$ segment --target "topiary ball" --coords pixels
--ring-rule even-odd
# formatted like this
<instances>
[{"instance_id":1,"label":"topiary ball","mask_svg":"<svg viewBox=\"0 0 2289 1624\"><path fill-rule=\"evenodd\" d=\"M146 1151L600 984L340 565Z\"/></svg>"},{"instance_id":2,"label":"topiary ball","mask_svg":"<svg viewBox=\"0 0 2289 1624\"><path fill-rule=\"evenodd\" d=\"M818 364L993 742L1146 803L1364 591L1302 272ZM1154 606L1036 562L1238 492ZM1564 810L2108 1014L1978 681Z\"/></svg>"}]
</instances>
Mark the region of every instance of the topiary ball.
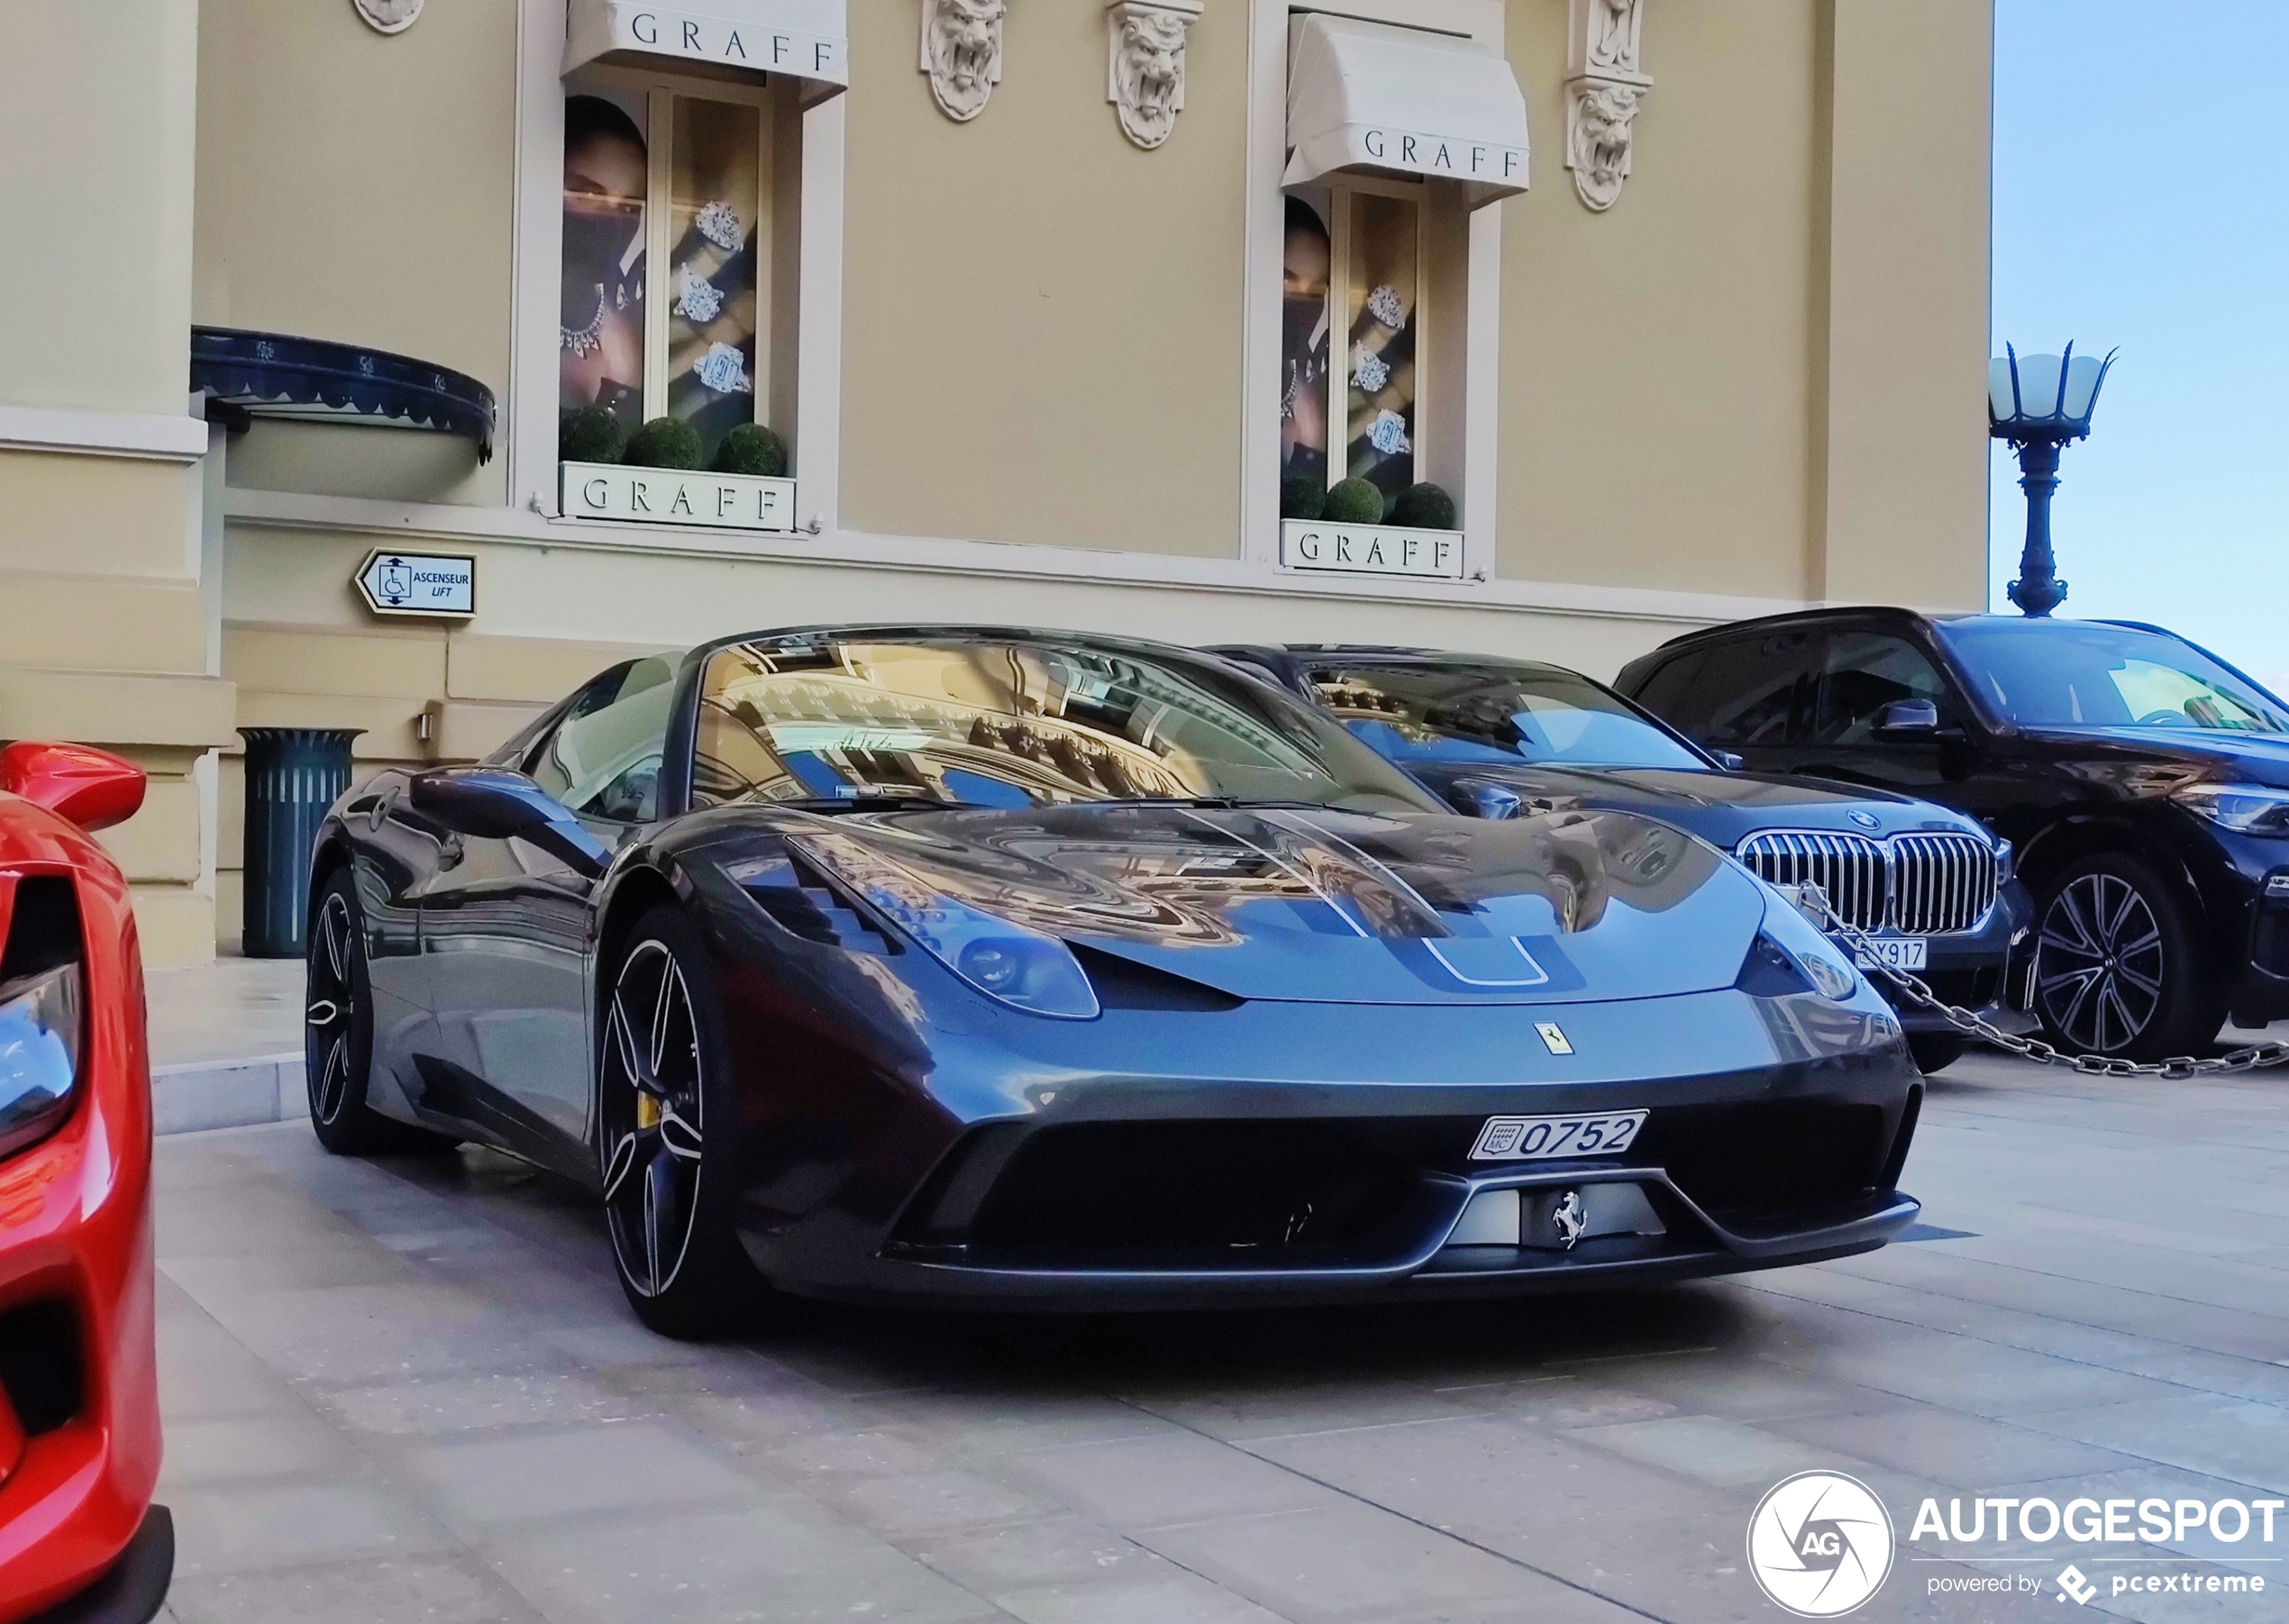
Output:
<instances>
[{"instance_id":1,"label":"topiary ball","mask_svg":"<svg viewBox=\"0 0 2289 1624\"><path fill-rule=\"evenodd\" d=\"M622 458L629 439L625 425L608 408L593 405L578 409L561 417L560 424L560 455L563 461L595 463L617 463Z\"/></svg>"},{"instance_id":2,"label":"topiary ball","mask_svg":"<svg viewBox=\"0 0 2289 1624\"><path fill-rule=\"evenodd\" d=\"M1299 474L1282 478L1281 491L1281 510L1282 518L1313 522L1322 517L1326 507L1327 492L1323 479L1308 474Z\"/></svg>"},{"instance_id":3,"label":"topiary ball","mask_svg":"<svg viewBox=\"0 0 2289 1624\"><path fill-rule=\"evenodd\" d=\"M784 477L788 467L787 449L782 439L769 427L754 423L743 423L727 432L718 447L712 464L714 471L749 476L774 478Z\"/></svg>"},{"instance_id":4,"label":"topiary ball","mask_svg":"<svg viewBox=\"0 0 2289 1624\"><path fill-rule=\"evenodd\" d=\"M628 440L623 461L629 465L682 470L698 470L702 462L702 443L698 431L684 420L662 415L643 423Z\"/></svg>"},{"instance_id":5,"label":"topiary ball","mask_svg":"<svg viewBox=\"0 0 2289 1624\"><path fill-rule=\"evenodd\" d=\"M1421 482L1411 486L1400 496L1393 508L1392 523L1399 525L1424 529L1452 530L1457 528L1457 509L1453 497L1444 488L1433 482Z\"/></svg>"},{"instance_id":6,"label":"topiary ball","mask_svg":"<svg viewBox=\"0 0 2289 1624\"><path fill-rule=\"evenodd\" d=\"M1331 522L1342 524L1381 524L1384 515L1384 499L1381 489L1364 478L1350 478L1337 483L1327 492L1322 516Z\"/></svg>"}]
</instances>

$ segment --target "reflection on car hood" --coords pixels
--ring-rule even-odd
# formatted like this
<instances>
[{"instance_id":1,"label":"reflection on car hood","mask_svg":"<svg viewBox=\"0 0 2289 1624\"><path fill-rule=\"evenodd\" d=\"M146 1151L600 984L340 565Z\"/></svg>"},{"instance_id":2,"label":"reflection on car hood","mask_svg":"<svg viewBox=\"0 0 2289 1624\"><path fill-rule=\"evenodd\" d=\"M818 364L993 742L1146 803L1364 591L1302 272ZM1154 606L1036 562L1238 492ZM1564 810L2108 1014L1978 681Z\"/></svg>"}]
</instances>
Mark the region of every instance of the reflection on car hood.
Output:
<instances>
[{"instance_id":1,"label":"reflection on car hood","mask_svg":"<svg viewBox=\"0 0 2289 1624\"><path fill-rule=\"evenodd\" d=\"M2172 760L2202 771L2197 776L2214 779L2230 776L2248 781L2289 788L2289 737L2182 727L2122 727L2119 728L2025 728L2031 736L2057 741L2081 740L2111 753L2130 753L2148 760Z\"/></svg>"},{"instance_id":2,"label":"reflection on car hood","mask_svg":"<svg viewBox=\"0 0 2289 1624\"><path fill-rule=\"evenodd\" d=\"M1750 835L1767 829L1824 829L1879 835L1911 830L1941 829L1979 834L1977 824L1950 809L1877 789L1753 773L1668 769L1572 769L1527 764L1430 768L1409 763L1409 771L1442 796L1462 778L1492 781L1560 809L1591 808L1637 813L1676 825L1729 852Z\"/></svg>"},{"instance_id":3,"label":"reflection on car hood","mask_svg":"<svg viewBox=\"0 0 2289 1624\"><path fill-rule=\"evenodd\" d=\"M917 903L932 891L1039 931L1181 975L1240 998L1382 1003L1528 1003L1651 997L1730 987L1764 915L1762 890L1706 844L1662 824L1622 813L1572 812L1495 823L1431 815L1389 817L1322 808L1227 808L1080 804L1013 811L965 809L802 818L789 843L856 890L890 883Z\"/></svg>"}]
</instances>

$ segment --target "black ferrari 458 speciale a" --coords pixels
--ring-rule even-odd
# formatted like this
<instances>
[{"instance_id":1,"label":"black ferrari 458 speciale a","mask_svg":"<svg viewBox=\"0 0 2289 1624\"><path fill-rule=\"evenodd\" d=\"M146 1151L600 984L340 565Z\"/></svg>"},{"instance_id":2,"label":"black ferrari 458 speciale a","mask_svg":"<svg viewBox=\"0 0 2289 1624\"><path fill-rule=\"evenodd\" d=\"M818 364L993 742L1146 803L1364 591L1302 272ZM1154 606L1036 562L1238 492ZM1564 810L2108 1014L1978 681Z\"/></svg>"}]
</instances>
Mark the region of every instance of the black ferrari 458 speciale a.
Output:
<instances>
[{"instance_id":1,"label":"black ferrari 458 speciale a","mask_svg":"<svg viewBox=\"0 0 2289 1624\"><path fill-rule=\"evenodd\" d=\"M1317 709L1209 656L1137 641L1017 628L819 627L743 636L605 671L478 767L380 773L332 809L313 858L308 1070L315 1130L340 1154L475 1140L554 1171L601 1194L616 1270L639 1316L670 1334L703 1335L780 1291L825 1298L1100 1309L1417 1297L1694 1276L1836 1256L1882 1245L1919 1212L1897 1187L1923 1090L1892 1011L1821 934L1746 870L1672 826L1623 811L1578 810L1494 822L1455 816Z\"/></svg>"}]
</instances>

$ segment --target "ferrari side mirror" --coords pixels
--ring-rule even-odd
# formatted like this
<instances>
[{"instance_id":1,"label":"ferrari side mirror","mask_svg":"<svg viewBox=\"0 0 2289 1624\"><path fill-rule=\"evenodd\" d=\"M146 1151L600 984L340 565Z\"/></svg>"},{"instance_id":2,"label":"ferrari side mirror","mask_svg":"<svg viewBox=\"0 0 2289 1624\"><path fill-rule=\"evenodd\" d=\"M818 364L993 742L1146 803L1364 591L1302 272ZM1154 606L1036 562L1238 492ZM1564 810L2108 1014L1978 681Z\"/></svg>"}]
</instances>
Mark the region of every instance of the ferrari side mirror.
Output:
<instances>
[{"instance_id":1,"label":"ferrari side mirror","mask_svg":"<svg viewBox=\"0 0 2289 1624\"><path fill-rule=\"evenodd\" d=\"M1514 789L1488 780L1468 778L1458 780L1449 788L1447 799L1465 816L1491 820L1507 820L1526 815L1530 808L1529 801Z\"/></svg>"},{"instance_id":2,"label":"ferrari side mirror","mask_svg":"<svg viewBox=\"0 0 2289 1624\"><path fill-rule=\"evenodd\" d=\"M479 839L521 839L554 855L590 879L604 873L611 854L568 809L525 775L503 769L468 768L424 772L411 780L409 798L414 809L451 833Z\"/></svg>"},{"instance_id":3,"label":"ferrari side mirror","mask_svg":"<svg viewBox=\"0 0 2289 1624\"><path fill-rule=\"evenodd\" d=\"M146 795L146 774L132 763L106 752L82 745L23 740L0 750L0 790L20 796L91 832L116 826L130 818L141 807Z\"/></svg>"},{"instance_id":4,"label":"ferrari side mirror","mask_svg":"<svg viewBox=\"0 0 2289 1624\"><path fill-rule=\"evenodd\" d=\"M1710 749L1710 753L1724 770L1730 771L1741 771L1746 770L1746 758L1738 753L1722 749Z\"/></svg>"}]
</instances>

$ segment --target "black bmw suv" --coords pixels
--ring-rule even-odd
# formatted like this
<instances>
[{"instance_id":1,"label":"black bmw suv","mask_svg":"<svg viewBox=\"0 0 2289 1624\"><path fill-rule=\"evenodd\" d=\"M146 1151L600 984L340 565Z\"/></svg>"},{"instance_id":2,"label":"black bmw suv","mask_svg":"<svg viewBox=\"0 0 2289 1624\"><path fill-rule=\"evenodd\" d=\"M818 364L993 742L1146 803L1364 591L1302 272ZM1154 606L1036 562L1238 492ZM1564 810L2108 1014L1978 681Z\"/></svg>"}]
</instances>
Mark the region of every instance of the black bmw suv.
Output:
<instances>
[{"instance_id":1,"label":"black bmw suv","mask_svg":"<svg viewBox=\"0 0 2289 1624\"><path fill-rule=\"evenodd\" d=\"M1624 668L1616 686L1688 735L1764 770L1891 789L1961 809L2013 844L2040 921L2027 1000L2056 1043L2080 1051L2147 1060L2201 1051L2226 1020L2257 1026L2289 1015L2289 705L2206 651L2161 628L2137 624L1976 616L1929 616L1895 608L1851 608L1774 616L1682 636Z\"/></svg>"}]
</instances>

